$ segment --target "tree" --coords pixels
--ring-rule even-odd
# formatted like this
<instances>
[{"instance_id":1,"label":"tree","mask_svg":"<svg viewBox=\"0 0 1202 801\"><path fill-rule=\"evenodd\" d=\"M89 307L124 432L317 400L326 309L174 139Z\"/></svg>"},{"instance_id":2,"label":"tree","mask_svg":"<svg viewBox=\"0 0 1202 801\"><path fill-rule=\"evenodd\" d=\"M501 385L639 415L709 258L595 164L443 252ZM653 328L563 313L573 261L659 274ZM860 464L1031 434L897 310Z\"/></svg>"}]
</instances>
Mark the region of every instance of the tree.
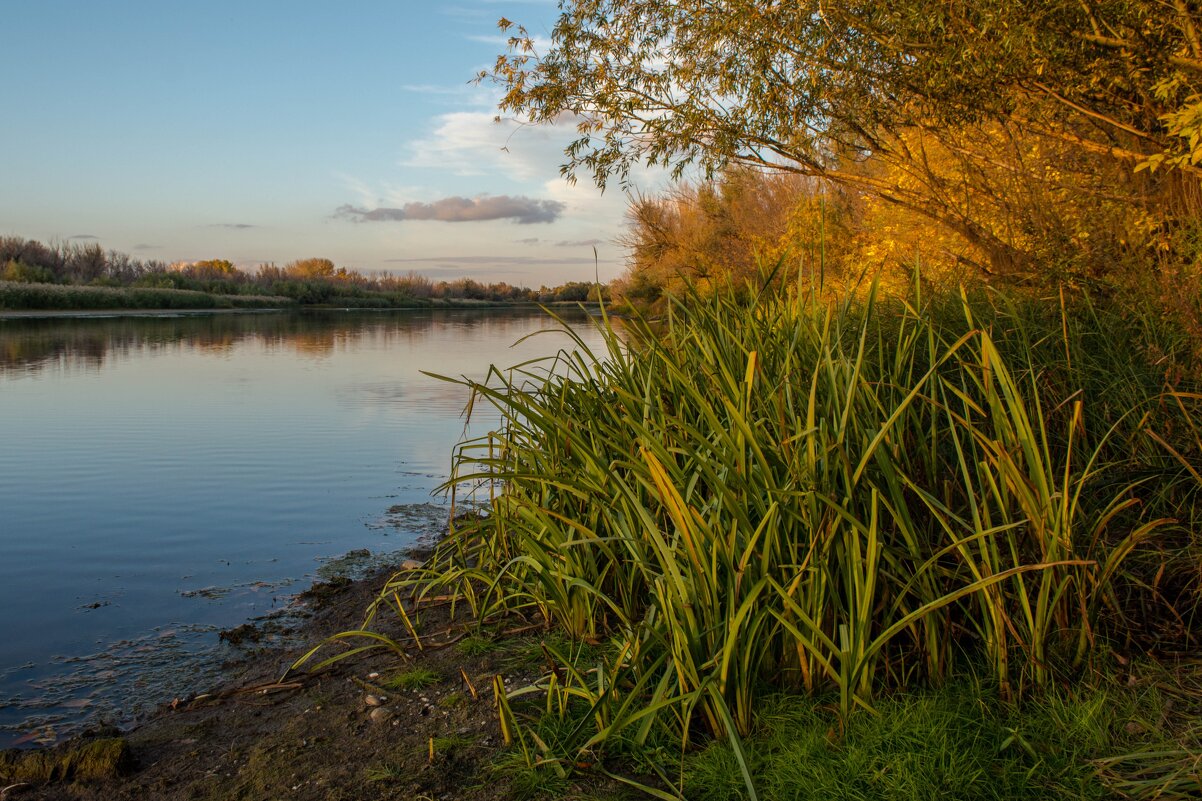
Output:
<instances>
[{"instance_id":1,"label":"tree","mask_svg":"<svg viewBox=\"0 0 1202 801\"><path fill-rule=\"evenodd\" d=\"M230 261L225 259L211 259L196 262L187 266L184 271L189 277L205 280L216 280L243 277L240 270Z\"/></svg>"},{"instance_id":2,"label":"tree","mask_svg":"<svg viewBox=\"0 0 1202 801\"><path fill-rule=\"evenodd\" d=\"M678 294L688 285L701 292L728 286L739 288L758 281L782 259L789 259L790 267L781 272L781 279L797 280L796 264L817 283L833 277L843 266L846 249L854 237L850 228L852 199L845 193L825 191L816 181L789 173L769 173L742 168L730 168L715 182L696 184L685 182L662 194L637 197L630 205L627 232L621 241L628 250L628 273L621 287L623 295L638 302L652 302L663 292Z\"/></svg>"},{"instance_id":3,"label":"tree","mask_svg":"<svg viewBox=\"0 0 1202 801\"><path fill-rule=\"evenodd\" d=\"M981 250L995 273L1020 275L1031 270L1029 207L999 225L996 215L1017 172L1023 185L1055 185L1077 195L1108 194L1123 203L1164 209L1151 228L1196 216L1202 142L1202 16L1193 0L923 0L828 2L817 0L562 0L549 51L539 54L530 35L503 18L501 28L515 33L490 74L505 86L500 109L539 124L574 119L578 135L565 152L564 175L590 174L600 186L642 161L671 168L679 176L692 164L710 175L732 162L791 171L832 181L916 212L956 232ZM1040 174L1067 157L1081 176L1105 175L1104 187L1090 179L1084 187ZM1033 140L1041 143L1038 157L1030 159ZM989 200L982 205L969 189Z\"/></svg>"},{"instance_id":4,"label":"tree","mask_svg":"<svg viewBox=\"0 0 1202 801\"><path fill-rule=\"evenodd\" d=\"M285 271L289 277L300 279L309 279L332 278L336 277L336 269L334 264L331 260L324 258L308 258L292 262L286 266Z\"/></svg>"}]
</instances>

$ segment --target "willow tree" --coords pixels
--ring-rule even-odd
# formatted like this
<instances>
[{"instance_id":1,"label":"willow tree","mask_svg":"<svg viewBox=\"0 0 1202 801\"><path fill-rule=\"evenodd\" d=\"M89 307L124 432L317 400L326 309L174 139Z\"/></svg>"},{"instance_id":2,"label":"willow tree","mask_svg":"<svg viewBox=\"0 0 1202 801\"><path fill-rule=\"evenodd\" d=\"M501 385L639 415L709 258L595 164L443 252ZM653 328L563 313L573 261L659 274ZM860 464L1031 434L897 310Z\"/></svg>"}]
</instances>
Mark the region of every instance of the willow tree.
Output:
<instances>
[{"instance_id":1,"label":"willow tree","mask_svg":"<svg viewBox=\"0 0 1202 801\"><path fill-rule=\"evenodd\" d=\"M1029 231L1063 214L1015 207L1016 179L1043 198L1105 198L1143 210L1156 219L1141 223L1147 230L1166 229L1196 213L1202 149L1202 17L1197 0L922 0L827 2L820 0L562 0L548 50L542 52L527 31L503 19L500 26L513 35L490 75L504 85L501 110L537 123L573 121L578 134L565 152L564 175L589 174L600 185L627 178L636 162L665 166L679 175L692 165L709 174L733 162L796 172L842 184L936 220L980 247L994 270L1014 274L1030 269Z\"/></svg>"}]
</instances>

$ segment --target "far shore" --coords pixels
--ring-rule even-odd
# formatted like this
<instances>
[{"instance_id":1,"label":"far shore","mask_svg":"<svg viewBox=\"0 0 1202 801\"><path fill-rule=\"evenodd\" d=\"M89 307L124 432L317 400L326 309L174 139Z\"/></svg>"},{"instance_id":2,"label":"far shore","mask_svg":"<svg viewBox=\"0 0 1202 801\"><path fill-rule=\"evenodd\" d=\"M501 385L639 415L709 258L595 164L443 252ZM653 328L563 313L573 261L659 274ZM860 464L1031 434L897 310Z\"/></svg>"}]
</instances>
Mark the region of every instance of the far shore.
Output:
<instances>
[{"instance_id":1,"label":"far shore","mask_svg":"<svg viewBox=\"0 0 1202 801\"><path fill-rule=\"evenodd\" d=\"M127 317L202 316L216 314L274 313L294 310L289 308L269 308L247 309L213 308L211 309L132 309L126 310L114 309L64 310L0 310L0 319L49 318L102 318Z\"/></svg>"},{"instance_id":2,"label":"far shore","mask_svg":"<svg viewBox=\"0 0 1202 801\"><path fill-rule=\"evenodd\" d=\"M244 314L330 312L401 312L439 310L496 309L532 309L544 306L551 307L578 306L595 307L597 303L554 302L543 304L532 302L497 302L478 300L455 299L448 301L435 301L420 305L382 308L331 306L303 306L254 308L156 309L92 309L74 310L36 309L14 310L0 309L0 319L76 318L91 319L134 317L170 317Z\"/></svg>"}]
</instances>

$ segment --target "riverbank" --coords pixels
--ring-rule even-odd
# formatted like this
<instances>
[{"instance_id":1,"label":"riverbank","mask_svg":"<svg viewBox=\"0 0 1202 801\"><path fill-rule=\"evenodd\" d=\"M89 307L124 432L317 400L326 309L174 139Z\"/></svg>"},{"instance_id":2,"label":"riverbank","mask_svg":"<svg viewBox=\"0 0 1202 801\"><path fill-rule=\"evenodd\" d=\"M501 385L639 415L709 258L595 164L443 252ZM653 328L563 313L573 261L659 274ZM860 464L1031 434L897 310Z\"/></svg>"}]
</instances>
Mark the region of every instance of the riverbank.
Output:
<instances>
[{"instance_id":1,"label":"riverbank","mask_svg":"<svg viewBox=\"0 0 1202 801\"><path fill-rule=\"evenodd\" d=\"M154 717L126 734L102 728L46 751L37 760L38 764L58 764L43 755L75 755L86 743L117 738L125 745L105 776L79 781L70 776L43 783L16 759L6 767L0 759L0 788L14 785L3 798L84 801L135 799L341 799L448 798L488 801L513 797L489 778L487 768L503 747L492 697L492 676L504 670L512 682L530 681L537 671L538 640L515 635L505 646L474 654L463 646L464 634L433 635L424 649L405 660L392 652L376 651L314 671L286 669L312 645L333 634L359 627L365 610L393 571L387 568L366 579L319 583L297 598L308 611L300 629L289 636L292 647L259 649L255 644L276 624L269 619L226 635L239 638L245 656L229 667L231 681L218 688L199 687L194 695L165 704ZM446 607L428 611L423 622L429 631L445 631L449 622ZM399 637L404 633L384 627L380 632Z\"/></svg>"},{"instance_id":2,"label":"riverbank","mask_svg":"<svg viewBox=\"0 0 1202 801\"><path fill-rule=\"evenodd\" d=\"M163 705L155 716L128 732L101 728L44 751L0 752L0 798L36 801L198 801L427 799L431 801L488 801L565 798L583 801L629 801L647 797L622 781L658 784L647 765L681 759L650 745L577 764L560 777L553 762L526 764L520 740L507 747L493 688L504 686L528 731L548 736L557 714L545 710L541 693L523 703L515 696L555 670L551 653L562 652L563 640L531 626L493 627L482 637L460 613L454 622L445 599L429 598L412 617L422 647L404 623L387 614L374 618L372 631L403 646L404 656L386 647L360 653L313 670L326 658L368 642L326 639L357 628L396 568L385 568L366 578L319 583L297 597L301 626L286 633L287 646L260 648L258 643L278 638L281 617L267 618L225 633L243 649L242 658L228 665L230 681ZM829 700L778 696L758 712L762 721L746 746L762 779L770 777L789 798L943 798L1118 798L1143 796L1124 776L1123 759L1148 760L1140 745L1196 735L1198 665L1178 664L1174 670L1114 657L1111 678L1085 693L1055 693L1020 707L1004 704L982 687L954 684L940 691L916 690L879 701L880 716L860 715L842 729ZM687 798L743 798L738 768L721 742L696 748L680 762ZM1198 779L1197 766L1176 777L1186 797ZM316 643L328 642L302 669L288 669ZM1121 742L1133 748L1129 756L1106 751ZM587 669L584 653L572 669ZM401 574L419 566L407 560Z\"/></svg>"}]
</instances>

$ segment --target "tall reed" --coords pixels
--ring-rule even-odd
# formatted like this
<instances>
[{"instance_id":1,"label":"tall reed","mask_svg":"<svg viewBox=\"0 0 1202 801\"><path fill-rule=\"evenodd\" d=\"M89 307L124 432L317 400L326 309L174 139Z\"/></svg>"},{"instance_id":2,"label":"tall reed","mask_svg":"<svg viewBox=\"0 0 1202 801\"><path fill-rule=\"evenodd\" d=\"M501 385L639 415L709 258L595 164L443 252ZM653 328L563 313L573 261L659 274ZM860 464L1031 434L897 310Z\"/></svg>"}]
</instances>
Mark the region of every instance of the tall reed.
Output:
<instances>
[{"instance_id":1,"label":"tall reed","mask_svg":"<svg viewBox=\"0 0 1202 801\"><path fill-rule=\"evenodd\" d=\"M601 322L606 351L594 355L578 337L575 350L461 383L502 413L500 428L459 448L450 485L489 487L489 514L457 528L414 593L454 593L481 620L520 614L582 640L608 645L594 671L570 668L534 689L559 697L560 708L583 703L593 730L577 744L591 750L617 735L643 743L655 732L687 740L696 728L736 742L751 729L756 703L769 688L837 693L842 714L868 709L882 687L917 682L936 684L966 661L983 667L1004 693L1018 694L1078 670L1098 643L1123 632L1123 606L1115 592L1131 553L1169 524L1139 503L1148 481L1132 468L1147 392L1129 386L1128 408L1118 408L1115 393L1096 396L1097 378L1080 368L1093 359L1067 309L1041 318L998 297L880 299L822 304L801 292L740 302L723 293L673 304L663 321Z\"/></svg>"}]
</instances>

